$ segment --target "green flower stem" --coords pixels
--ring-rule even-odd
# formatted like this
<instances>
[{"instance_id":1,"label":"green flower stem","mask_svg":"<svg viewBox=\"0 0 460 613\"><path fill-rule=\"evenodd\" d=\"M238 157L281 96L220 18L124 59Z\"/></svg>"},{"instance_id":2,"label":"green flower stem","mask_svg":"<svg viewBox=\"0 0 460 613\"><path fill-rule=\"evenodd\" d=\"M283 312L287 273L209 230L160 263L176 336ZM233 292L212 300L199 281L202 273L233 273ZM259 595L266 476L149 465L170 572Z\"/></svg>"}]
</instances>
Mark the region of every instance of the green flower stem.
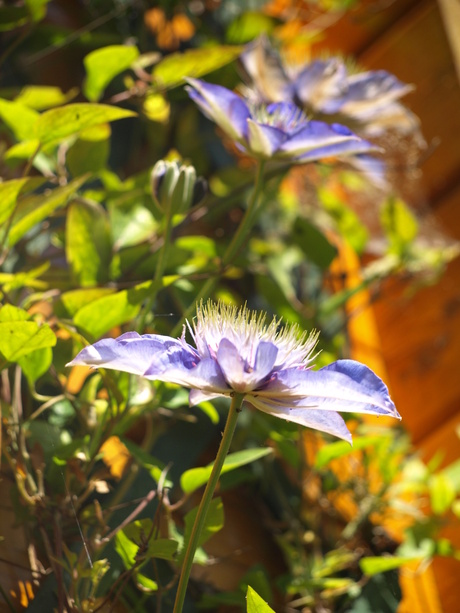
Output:
<instances>
[{"instance_id":1,"label":"green flower stem","mask_svg":"<svg viewBox=\"0 0 460 613\"><path fill-rule=\"evenodd\" d=\"M244 216L239 226L221 260L221 266L223 269L230 264L247 238L250 231L255 220L263 184L264 173L263 172L265 163L262 159L258 164L254 188ZM201 301L209 298L218 281L218 277L211 277L205 283L198 294L195 301L189 306L180 322L176 325L171 333L173 337L178 336L181 332L184 319L190 319L195 311L196 307Z\"/></svg>"},{"instance_id":2,"label":"green flower stem","mask_svg":"<svg viewBox=\"0 0 460 613\"><path fill-rule=\"evenodd\" d=\"M166 214L163 240L163 244L159 252L154 275L153 280L154 281L152 291L140 314L138 323L136 327L138 332L142 332L144 328L146 318L153 306L157 293L158 293L166 264L170 246L173 223L173 215L170 209Z\"/></svg>"},{"instance_id":3,"label":"green flower stem","mask_svg":"<svg viewBox=\"0 0 460 613\"><path fill-rule=\"evenodd\" d=\"M229 449L233 436L239 412L244 398L244 394L234 394L232 400L222 438L213 467L210 478L207 484L201 501L198 510L192 530L183 562L173 613L182 613L183 606L190 574L195 554L215 489L219 479L224 461Z\"/></svg>"}]
</instances>

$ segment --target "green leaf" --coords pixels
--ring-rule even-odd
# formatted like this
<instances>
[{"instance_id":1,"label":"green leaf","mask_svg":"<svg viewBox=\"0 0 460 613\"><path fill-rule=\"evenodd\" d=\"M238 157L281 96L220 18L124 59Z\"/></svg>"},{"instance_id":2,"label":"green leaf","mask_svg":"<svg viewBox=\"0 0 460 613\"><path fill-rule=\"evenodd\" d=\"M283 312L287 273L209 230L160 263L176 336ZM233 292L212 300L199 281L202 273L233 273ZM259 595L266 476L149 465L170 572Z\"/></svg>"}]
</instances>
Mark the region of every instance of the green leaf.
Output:
<instances>
[{"instance_id":1,"label":"green leaf","mask_svg":"<svg viewBox=\"0 0 460 613\"><path fill-rule=\"evenodd\" d=\"M158 224L149 210L143 205L136 203L130 203L126 205L114 204L109 204L109 214L115 250L138 244L146 240L155 234Z\"/></svg>"},{"instance_id":2,"label":"green leaf","mask_svg":"<svg viewBox=\"0 0 460 613\"><path fill-rule=\"evenodd\" d=\"M249 11L241 14L232 22L227 31L226 36L227 41L232 44L243 44L247 43L261 35L270 33L274 28L274 22L269 16L259 12L253 12Z\"/></svg>"},{"instance_id":3,"label":"green leaf","mask_svg":"<svg viewBox=\"0 0 460 613\"><path fill-rule=\"evenodd\" d=\"M5 124L11 129L15 136L20 141L26 141L32 139L34 127L41 116L35 111L18 102L0 99L0 117Z\"/></svg>"},{"instance_id":4,"label":"green leaf","mask_svg":"<svg viewBox=\"0 0 460 613\"><path fill-rule=\"evenodd\" d=\"M350 454L357 450L364 449L371 446L378 445L382 440L382 436L362 436L353 440L353 447L347 441L339 441L327 444L318 451L315 461L315 468L319 469L324 467L331 461Z\"/></svg>"},{"instance_id":5,"label":"green leaf","mask_svg":"<svg viewBox=\"0 0 460 613\"><path fill-rule=\"evenodd\" d=\"M42 111L57 106L63 105L78 94L77 88L74 88L65 93L58 87L54 86L36 85L27 85L21 89L19 95L15 98L15 102L37 111Z\"/></svg>"},{"instance_id":6,"label":"green leaf","mask_svg":"<svg viewBox=\"0 0 460 613\"><path fill-rule=\"evenodd\" d=\"M215 46L215 47L199 49L192 49L188 50L183 53L175 53L168 56L156 65L153 71L152 76L159 86L165 88L171 88L177 86L187 77L193 77L197 78L220 68L236 59L242 51L242 47L238 46Z\"/></svg>"},{"instance_id":7,"label":"green leaf","mask_svg":"<svg viewBox=\"0 0 460 613\"><path fill-rule=\"evenodd\" d=\"M88 54L84 59L84 64L87 75L87 77L83 90L86 97L92 102L99 100L108 84L111 82L114 77L130 67L139 56L139 51L135 46L119 45L113 45L97 49Z\"/></svg>"},{"instance_id":8,"label":"green leaf","mask_svg":"<svg viewBox=\"0 0 460 613\"><path fill-rule=\"evenodd\" d=\"M158 584L153 580L143 574L139 572L135 572L135 579L138 585L142 586L142 591L147 593L154 592L158 590Z\"/></svg>"},{"instance_id":9,"label":"green leaf","mask_svg":"<svg viewBox=\"0 0 460 613\"><path fill-rule=\"evenodd\" d=\"M18 242L27 232L37 224L48 217L56 209L66 204L68 199L72 196L87 179L87 176L83 176L62 187L47 191L44 194L31 196L20 200L8 238L8 243L11 247Z\"/></svg>"},{"instance_id":10,"label":"green leaf","mask_svg":"<svg viewBox=\"0 0 460 613\"><path fill-rule=\"evenodd\" d=\"M248 586L246 597L247 601L247 613L275 613L273 609L263 600L251 586Z\"/></svg>"},{"instance_id":11,"label":"green leaf","mask_svg":"<svg viewBox=\"0 0 460 613\"><path fill-rule=\"evenodd\" d=\"M331 244L323 233L314 225L304 218L298 217L295 222L290 235L291 239L303 252L309 260L324 270L328 268L335 257L337 253L336 248Z\"/></svg>"},{"instance_id":12,"label":"green leaf","mask_svg":"<svg viewBox=\"0 0 460 613\"><path fill-rule=\"evenodd\" d=\"M232 453L227 456L224 463L221 474L223 474L240 467L258 460L274 452L271 448L253 448ZM205 467L195 468L186 471L181 475L180 483L183 491L188 494L194 491L203 485L208 481L212 471L213 462Z\"/></svg>"},{"instance_id":13,"label":"green leaf","mask_svg":"<svg viewBox=\"0 0 460 613\"><path fill-rule=\"evenodd\" d=\"M46 347L34 351L25 355L18 360L18 363L32 388L38 378L45 374L49 369L52 363L53 353L50 347Z\"/></svg>"},{"instance_id":14,"label":"green leaf","mask_svg":"<svg viewBox=\"0 0 460 613\"><path fill-rule=\"evenodd\" d=\"M198 547L200 547L210 538L222 528L224 524L224 510L221 498L217 497L212 500L206 517L205 523L198 542ZM195 519L198 511L198 507L196 507L187 513L184 519L185 524L184 543L181 555L182 556L186 549L190 538Z\"/></svg>"},{"instance_id":15,"label":"green leaf","mask_svg":"<svg viewBox=\"0 0 460 613\"><path fill-rule=\"evenodd\" d=\"M28 9L31 18L33 22L38 22L44 18L46 14L46 7L50 0L25 0L25 3Z\"/></svg>"},{"instance_id":16,"label":"green leaf","mask_svg":"<svg viewBox=\"0 0 460 613\"><path fill-rule=\"evenodd\" d=\"M340 232L357 253L361 253L366 245L368 237L368 232L366 228L355 213L330 190L323 188L319 188L318 193L321 203L326 210L335 221Z\"/></svg>"},{"instance_id":17,"label":"green leaf","mask_svg":"<svg viewBox=\"0 0 460 613\"><path fill-rule=\"evenodd\" d=\"M456 490L450 478L445 473L439 473L431 476L429 480L428 485L432 510L437 515L441 515L449 509L456 497Z\"/></svg>"},{"instance_id":18,"label":"green leaf","mask_svg":"<svg viewBox=\"0 0 460 613\"><path fill-rule=\"evenodd\" d=\"M72 317L81 309L85 306L99 299L108 295L114 294L116 290L113 288L104 287L106 288L93 288L72 290L62 294L59 301L66 311L66 315Z\"/></svg>"},{"instance_id":19,"label":"green leaf","mask_svg":"<svg viewBox=\"0 0 460 613\"><path fill-rule=\"evenodd\" d=\"M361 569L366 575L370 576L396 569L414 560L422 559L421 557L391 556L386 556L370 557L370 556L361 559L359 563Z\"/></svg>"},{"instance_id":20,"label":"green leaf","mask_svg":"<svg viewBox=\"0 0 460 613\"><path fill-rule=\"evenodd\" d=\"M74 318L74 324L78 326L88 334L94 338L98 338L114 327L121 325L131 320L138 314L141 304L152 293L174 282L176 277L163 278L160 282L146 282L138 285L128 290L123 290L114 294L102 297L82 307L76 314Z\"/></svg>"},{"instance_id":21,"label":"green leaf","mask_svg":"<svg viewBox=\"0 0 460 613\"><path fill-rule=\"evenodd\" d=\"M139 549L139 546L131 540L126 535L123 530L121 530L115 534L115 550L121 558L126 569L132 568L136 561L136 556Z\"/></svg>"},{"instance_id":22,"label":"green leaf","mask_svg":"<svg viewBox=\"0 0 460 613\"><path fill-rule=\"evenodd\" d=\"M72 270L72 274L80 286L89 287L105 283L108 279L108 275L112 253L112 247L108 219L105 210L97 203L86 201L78 201L71 204L68 211L66 226L66 256Z\"/></svg>"},{"instance_id":23,"label":"green leaf","mask_svg":"<svg viewBox=\"0 0 460 613\"><path fill-rule=\"evenodd\" d=\"M24 310L20 308L10 304L6 304L0 308L0 322L5 322L26 321L30 319L30 315Z\"/></svg>"},{"instance_id":24,"label":"green leaf","mask_svg":"<svg viewBox=\"0 0 460 613\"><path fill-rule=\"evenodd\" d=\"M129 117L134 117L136 113L118 107L100 104L84 103L74 103L44 112L38 119L34 126L33 136L39 139L42 145L62 140L87 128L109 122Z\"/></svg>"},{"instance_id":25,"label":"green leaf","mask_svg":"<svg viewBox=\"0 0 460 613\"><path fill-rule=\"evenodd\" d=\"M67 152L66 158L67 166L74 177L88 172L95 173L106 168L109 156L110 149L110 145L109 141L111 133L111 127L107 124L101 124L82 131L79 136Z\"/></svg>"},{"instance_id":26,"label":"green leaf","mask_svg":"<svg viewBox=\"0 0 460 613\"><path fill-rule=\"evenodd\" d=\"M0 224L4 223L14 211L18 196L21 190L30 178L25 177L24 178L7 181L0 183Z\"/></svg>"},{"instance_id":27,"label":"green leaf","mask_svg":"<svg viewBox=\"0 0 460 613\"><path fill-rule=\"evenodd\" d=\"M402 255L406 249L416 237L418 233L418 224L416 219L407 206L401 199L390 197L384 205L381 211L381 223L389 241L390 252L396 253Z\"/></svg>"},{"instance_id":28,"label":"green leaf","mask_svg":"<svg viewBox=\"0 0 460 613\"><path fill-rule=\"evenodd\" d=\"M34 321L12 321L0 323L0 352L7 361L12 362L16 362L23 356L45 347L53 347L56 343L56 336L47 324L40 325Z\"/></svg>"}]
</instances>

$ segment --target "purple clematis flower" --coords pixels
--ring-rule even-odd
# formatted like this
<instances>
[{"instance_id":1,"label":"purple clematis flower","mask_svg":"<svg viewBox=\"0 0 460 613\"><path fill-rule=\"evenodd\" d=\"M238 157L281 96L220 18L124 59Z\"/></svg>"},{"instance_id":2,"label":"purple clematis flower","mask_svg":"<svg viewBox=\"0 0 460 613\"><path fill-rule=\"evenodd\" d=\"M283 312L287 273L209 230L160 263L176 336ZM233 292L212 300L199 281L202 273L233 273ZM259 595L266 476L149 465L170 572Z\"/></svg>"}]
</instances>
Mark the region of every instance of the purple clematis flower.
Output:
<instances>
[{"instance_id":1,"label":"purple clematis flower","mask_svg":"<svg viewBox=\"0 0 460 613\"><path fill-rule=\"evenodd\" d=\"M221 86L207 83L197 79L188 79L188 93L205 115L216 123L234 140L243 151L255 157L265 159L284 159L299 163L315 161L326 157L361 154L376 150L375 146L354 134L349 128L336 123L328 124L321 121L308 120L305 114L292 102L276 102L266 105L252 105L235 93Z\"/></svg>"},{"instance_id":2,"label":"purple clematis flower","mask_svg":"<svg viewBox=\"0 0 460 613\"><path fill-rule=\"evenodd\" d=\"M277 417L331 434L351 442L351 435L338 411L366 413L400 418L384 383L367 367L353 360L340 360L315 372L310 369L317 340L317 334L300 334L296 325L281 328L276 317L267 326L264 314L253 313L245 307L239 308L210 302L198 308L196 320L188 326L195 345L185 342L185 331L180 339L151 334L141 335L131 331L115 339L105 339L83 349L67 366L84 365L120 370L140 375L149 379L173 383L191 388L190 401L191 405L220 396L231 396L235 393L244 394L244 399L257 409Z\"/></svg>"},{"instance_id":3,"label":"purple clematis flower","mask_svg":"<svg viewBox=\"0 0 460 613\"><path fill-rule=\"evenodd\" d=\"M294 66L285 63L272 47L266 37L262 37L254 43L248 46L240 57L241 64L252 85L254 98L265 103L289 100L297 104L318 118L325 119L331 117L350 126L367 137L379 136L390 128L404 134L417 132L419 128L418 119L405 107L398 100L413 90L413 86L402 82L386 70L379 70L350 74L341 58L318 59L304 65Z\"/></svg>"}]
</instances>

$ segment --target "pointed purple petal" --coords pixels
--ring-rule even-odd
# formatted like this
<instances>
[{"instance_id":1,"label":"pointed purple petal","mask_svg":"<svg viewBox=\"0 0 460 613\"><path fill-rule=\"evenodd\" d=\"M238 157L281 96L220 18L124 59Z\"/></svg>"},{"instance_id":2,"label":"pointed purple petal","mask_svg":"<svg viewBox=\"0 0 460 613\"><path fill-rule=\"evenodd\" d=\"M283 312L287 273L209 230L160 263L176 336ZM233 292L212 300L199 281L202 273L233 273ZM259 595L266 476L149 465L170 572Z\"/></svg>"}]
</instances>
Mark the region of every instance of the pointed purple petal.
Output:
<instances>
[{"instance_id":1,"label":"pointed purple petal","mask_svg":"<svg viewBox=\"0 0 460 613\"><path fill-rule=\"evenodd\" d=\"M86 347L67 365L85 365L113 369L140 375L148 368L154 356L172 355L179 356L182 362L191 366L196 357L196 353L193 348L185 343L166 336L156 335L140 335L134 332L129 332L115 339L107 338Z\"/></svg>"},{"instance_id":2,"label":"pointed purple petal","mask_svg":"<svg viewBox=\"0 0 460 613\"><path fill-rule=\"evenodd\" d=\"M174 354L167 355L156 356L154 360L142 375L149 379L173 383L194 389L198 389L208 393L219 394L230 391L228 386L217 363L212 359L203 359L194 366L190 367L182 363Z\"/></svg>"},{"instance_id":3,"label":"pointed purple petal","mask_svg":"<svg viewBox=\"0 0 460 613\"><path fill-rule=\"evenodd\" d=\"M287 405L294 400L298 407L337 411L367 413L401 418L389 396L387 388L381 379L374 374L368 367L351 360L343 360L317 371L298 369L287 369L278 373L258 394L263 398L274 400L280 404Z\"/></svg>"},{"instance_id":4,"label":"pointed purple petal","mask_svg":"<svg viewBox=\"0 0 460 613\"><path fill-rule=\"evenodd\" d=\"M295 82L296 94L299 100L314 110L326 113L335 113L340 107L343 102L342 97L343 93L347 86L346 79L346 69L342 61L334 58L327 60L316 60L312 62L296 76Z\"/></svg>"},{"instance_id":5,"label":"pointed purple petal","mask_svg":"<svg viewBox=\"0 0 460 613\"><path fill-rule=\"evenodd\" d=\"M250 112L243 99L233 92L222 86L210 84L200 80L191 78L187 80L190 86L186 88L190 96L208 118L214 121L226 132L233 138L237 139L241 139L245 138L247 131L247 120L250 116Z\"/></svg>"},{"instance_id":6,"label":"pointed purple petal","mask_svg":"<svg viewBox=\"0 0 460 613\"><path fill-rule=\"evenodd\" d=\"M276 417L333 435L345 440L351 444L352 438L350 433L342 417L336 411L326 411L314 409L298 408L293 403L293 406L280 406L258 396L247 396L246 401L252 404L258 409Z\"/></svg>"},{"instance_id":7,"label":"pointed purple petal","mask_svg":"<svg viewBox=\"0 0 460 613\"><path fill-rule=\"evenodd\" d=\"M260 123L249 119L247 123L248 125L248 147L251 152L264 157L270 157L276 153L286 139L286 135L284 131L275 127Z\"/></svg>"},{"instance_id":8,"label":"pointed purple petal","mask_svg":"<svg viewBox=\"0 0 460 613\"><path fill-rule=\"evenodd\" d=\"M225 338L220 341L217 353L217 361L221 369L226 380L231 388L237 391L243 391L244 386L244 363L237 349L233 343Z\"/></svg>"},{"instance_id":9,"label":"pointed purple petal","mask_svg":"<svg viewBox=\"0 0 460 613\"><path fill-rule=\"evenodd\" d=\"M258 346L255 359L254 373L258 381L264 380L271 372L275 364L278 353L278 349L272 342L261 341Z\"/></svg>"},{"instance_id":10,"label":"pointed purple petal","mask_svg":"<svg viewBox=\"0 0 460 613\"><path fill-rule=\"evenodd\" d=\"M229 395L230 391L226 394L205 392L200 389L191 389L189 395L189 402L190 406L194 406L204 401L211 400L224 395Z\"/></svg>"}]
</instances>

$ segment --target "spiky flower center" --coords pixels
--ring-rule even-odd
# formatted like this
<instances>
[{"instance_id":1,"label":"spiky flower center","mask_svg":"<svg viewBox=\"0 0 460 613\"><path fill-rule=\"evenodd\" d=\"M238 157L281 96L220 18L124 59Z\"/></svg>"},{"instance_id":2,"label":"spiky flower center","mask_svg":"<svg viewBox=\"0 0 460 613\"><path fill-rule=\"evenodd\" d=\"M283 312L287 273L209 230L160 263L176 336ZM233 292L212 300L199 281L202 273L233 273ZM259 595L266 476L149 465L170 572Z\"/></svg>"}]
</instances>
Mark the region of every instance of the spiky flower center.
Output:
<instances>
[{"instance_id":1,"label":"spiky flower center","mask_svg":"<svg viewBox=\"0 0 460 613\"><path fill-rule=\"evenodd\" d=\"M238 307L220 302L216 303L209 301L205 304L201 303L197 310L197 315L193 325L189 327L199 354L202 358L210 356L215 358L220 343L224 338L231 342L237 349L241 358L248 365L254 365L256 353L260 342L270 342L275 345L278 351L274 369L307 366L313 359L312 353L317 343L318 335L315 331L311 333L301 332L298 325L294 324L282 326L280 320L275 317L267 324L267 314L249 310L246 306Z\"/></svg>"},{"instance_id":2,"label":"spiky flower center","mask_svg":"<svg viewBox=\"0 0 460 613\"><path fill-rule=\"evenodd\" d=\"M305 125L308 121L307 115L295 105L291 103L280 102L267 105L258 105L251 109L253 118L258 122L262 124L272 126L287 132L292 132Z\"/></svg>"}]
</instances>

